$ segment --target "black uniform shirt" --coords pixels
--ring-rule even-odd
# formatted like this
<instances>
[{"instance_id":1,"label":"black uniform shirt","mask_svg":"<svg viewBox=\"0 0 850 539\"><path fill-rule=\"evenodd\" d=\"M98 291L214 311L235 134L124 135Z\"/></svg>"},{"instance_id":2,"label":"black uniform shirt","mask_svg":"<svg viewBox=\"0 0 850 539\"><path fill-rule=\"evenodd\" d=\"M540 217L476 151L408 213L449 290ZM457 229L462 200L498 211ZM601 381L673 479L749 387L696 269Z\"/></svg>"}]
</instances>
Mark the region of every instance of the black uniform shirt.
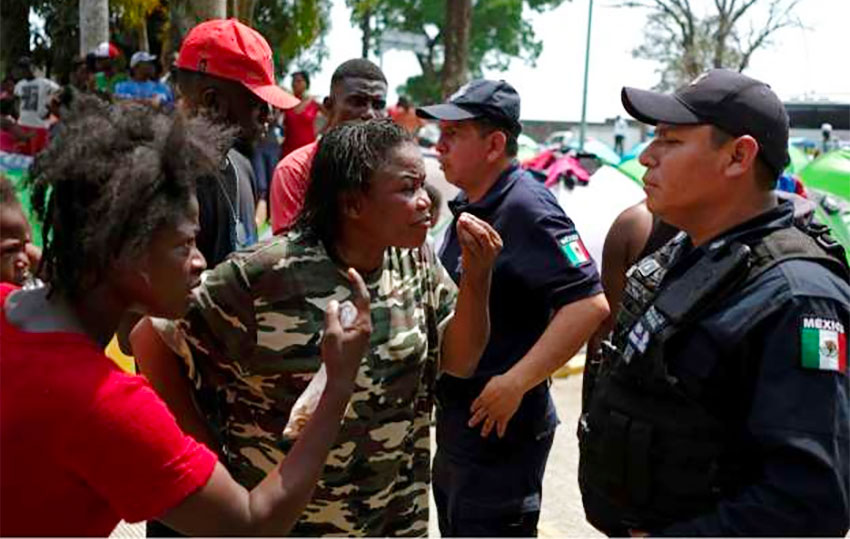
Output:
<instances>
[{"instance_id":1,"label":"black uniform shirt","mask_svg":"<svg viewBox=\"0 0 850 539\"><path fill-rule=\"evenodd\" d=\"M848 358L846 332L850 325L850 286L830 270L814 261L790 260L773 267L726 298L691 327L683 330L669 341L662 352L671 374L700 388L698 397L709 410L728 421L738 446L733 452L743 471L740 490L719 502L714 512L668 527L661 534L675 536L844 535L850 525L850 390L847 371ZM672 266L664 281L674 280L691 265L696 264L717 241L738 241L751 244L773 231L792 225L793 206L785 203L698 247L686 250Z\"/></svg>"},{"instance_id":2,"label":"black uniform shirt","mask_svg":"<svg viewBox=\"0 0 850 539\"><path fill-rule=\"evenodd\" d=\"M199 181L196 189L199 206L199 221L200 229L196 240L199 249L204 256L208 267L212 268L222 261L231 253L238 249L249 246L257 241L257 233L254 217L255 199L252 185L254 174L249 161L235 149L230 149L227 154L220 177L207 178L203 181Z\"/></svg>"},{"instance_id":3,"label":"black uniform shirt","mask_svg":"<svg viewBox=\"0 0 850 539\"><path fill-rule=\"evenodd\" d=\"M463 192L449 205L455 217L440 252L441 261L457 283L461 277L461 251L456 232L457 217L463 212L468 212L486 221L499 232L504 246L494 265L489 303L491 325L490 338L472 380L459 381L443 375L442 388L454 386L447 391L457 398L457 405L467 410L491 376L504 373L523 357L545 331L554 313L564 305L600 293L602 289L594 262L587 253L572 222L565 214L552 193L515 164L511 164L501 175L483 198L471 204ZM509 425L509 431L522 423L529 427L526 417L539 427L531 427L538 432L555 427L557 419L544 386L529 392Z\"/></svg>"}]
</instances>

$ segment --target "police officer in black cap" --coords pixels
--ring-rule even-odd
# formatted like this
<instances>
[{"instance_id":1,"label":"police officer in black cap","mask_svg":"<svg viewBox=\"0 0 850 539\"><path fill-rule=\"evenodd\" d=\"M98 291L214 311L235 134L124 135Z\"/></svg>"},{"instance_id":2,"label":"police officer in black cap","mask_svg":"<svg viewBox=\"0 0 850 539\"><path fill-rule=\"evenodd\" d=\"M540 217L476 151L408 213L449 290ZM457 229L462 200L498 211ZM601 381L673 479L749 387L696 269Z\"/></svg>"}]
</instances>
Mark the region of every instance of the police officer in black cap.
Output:
<instances>
[{"instance_id":1,"label":"police officer in black cap","mask_svg":"<svg viewBox=\"0 0 850 539\"><path fill-rule=\"evenodd\" d=\"M629 270L621 313L610 339L603 347L605 358L596 374L586 372L587 399L579 426L581 490L588 521L605 533L689 536L844 536L850 525L850 411L846 330L850 325L850 288L845 254L821 226L795 227L791 202L778 203L771 189L787 162L788 117L782 103L766 84L730 70L711 70L671 96L624 87L621 99L627 111L640 121L657 126L656 137L639 159L648 169L644 178L648 209L684 232Z\"/></svg>"},{"instance_id":2,"label":"police officer in black cap","mask_svg":"<svg viewBox=\"0 0 850 539\"><path fill-rule=\"evenodd\" d=\"M489 306L491 322L490 339L474 375L468 380L443 375L437 383L437 449L433 469L433 488L442 536L536 536L541 497L543 473L558 420L548 390L550 375L574 355L608 312L595 267L574 227L550 192L516 164L520 103L518 93L505 81L476 80L461 88L447 103L420 108L417 112L422 117L440 120L441 135L436 148L446 179L463 190L449 205L455 217L466 211L490 223L503 238L504 247L494 265ZM442 263L457 282L464 278L456 227L451 226L440 254Z\"/></svg>"}]
</instances>

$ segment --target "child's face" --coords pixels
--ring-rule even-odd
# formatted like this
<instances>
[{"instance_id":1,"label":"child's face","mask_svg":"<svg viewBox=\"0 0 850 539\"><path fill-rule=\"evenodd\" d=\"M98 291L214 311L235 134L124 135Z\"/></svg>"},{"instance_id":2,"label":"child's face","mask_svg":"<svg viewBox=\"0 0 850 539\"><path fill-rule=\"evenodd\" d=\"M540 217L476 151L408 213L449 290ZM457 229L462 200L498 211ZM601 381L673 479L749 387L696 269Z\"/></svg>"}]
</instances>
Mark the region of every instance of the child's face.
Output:
<instances>
[{"instance_id":1,"label":"child's face","mask_svg":"<svg viewBox=\"0 0 850 539\"><path fill-rule=\"evenodd\" d=\"M3 205L0 208L0 281L22 285L31 270L30 263L26 250L27 245L31 242L31 234L30 227L20 207Z\"/></svg>"}]
</instances>

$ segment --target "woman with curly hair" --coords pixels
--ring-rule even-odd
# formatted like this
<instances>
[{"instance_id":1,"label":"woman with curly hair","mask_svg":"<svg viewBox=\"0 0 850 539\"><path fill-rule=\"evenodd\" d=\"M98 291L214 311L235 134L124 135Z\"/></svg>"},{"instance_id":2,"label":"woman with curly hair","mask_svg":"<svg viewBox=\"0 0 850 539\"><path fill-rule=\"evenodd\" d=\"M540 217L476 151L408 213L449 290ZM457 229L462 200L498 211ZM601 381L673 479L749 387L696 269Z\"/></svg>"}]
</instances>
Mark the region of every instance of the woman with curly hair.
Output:
<instances>
[{"instance_id":1,"label":"woman with curly hair","mask_svg":"<svg viewBox=\"0 0 850 539\"><path fill-rule=\"evenodd\" d=\"M160 317L181 317L206 265L193 240L199 227L195 183L214 178L229 136L203 120L167 117L140 106L109 107L82 97L49 147L36 159L31 181L34 209L44 224L44 249L40 274L48 286L28 291L6 284L0 285L0 370L0 515L0 535L84 536L108 534L122 518L131 521L159 518L181 532L204 535L285 534L308 501L349 399L358 362L365 350L370 332L368 293L356 271L349 272L359 315L343 330L336 302L328 307L321 355L334 382L327 385L317 409L286 462L275 469L251 492L236 484L214 453L182 432L169 411L144 378L124 373L101 353L125 313L134 310Z\"/></svg>"}]
</instances>

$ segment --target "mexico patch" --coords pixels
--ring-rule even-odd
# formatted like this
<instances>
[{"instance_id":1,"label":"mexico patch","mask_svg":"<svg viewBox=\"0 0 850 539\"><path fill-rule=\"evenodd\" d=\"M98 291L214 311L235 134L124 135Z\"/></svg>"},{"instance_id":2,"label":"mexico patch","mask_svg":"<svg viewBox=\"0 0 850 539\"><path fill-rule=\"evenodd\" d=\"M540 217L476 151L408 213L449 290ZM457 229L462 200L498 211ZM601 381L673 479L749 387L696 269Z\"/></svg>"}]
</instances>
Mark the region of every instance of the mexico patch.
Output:
<instances>
[{"instance_id":1,"label":"mexico patch","mask_svg":"<svg viewBox=\"0 0 850 539\"><path fill-rule=\"evenodd\" d=\"M560 247L570 263L574 267L579 267L591 263L591 257L583 244L578 234L572 234L566 236L559 241Z\"/></svg>"},{"instance_id":2,"label":"mexico patch","mask_svg":"<svg viewBox=\"0 0 850 539\"><path fill-rule=\"evenodd\" d=\"M801 358L803 367L811 369L845 372L847 367L847 353L846 336L844 326L837 320L811 316L803 316L801 326Z\"/></svg>"}]
</instances>

